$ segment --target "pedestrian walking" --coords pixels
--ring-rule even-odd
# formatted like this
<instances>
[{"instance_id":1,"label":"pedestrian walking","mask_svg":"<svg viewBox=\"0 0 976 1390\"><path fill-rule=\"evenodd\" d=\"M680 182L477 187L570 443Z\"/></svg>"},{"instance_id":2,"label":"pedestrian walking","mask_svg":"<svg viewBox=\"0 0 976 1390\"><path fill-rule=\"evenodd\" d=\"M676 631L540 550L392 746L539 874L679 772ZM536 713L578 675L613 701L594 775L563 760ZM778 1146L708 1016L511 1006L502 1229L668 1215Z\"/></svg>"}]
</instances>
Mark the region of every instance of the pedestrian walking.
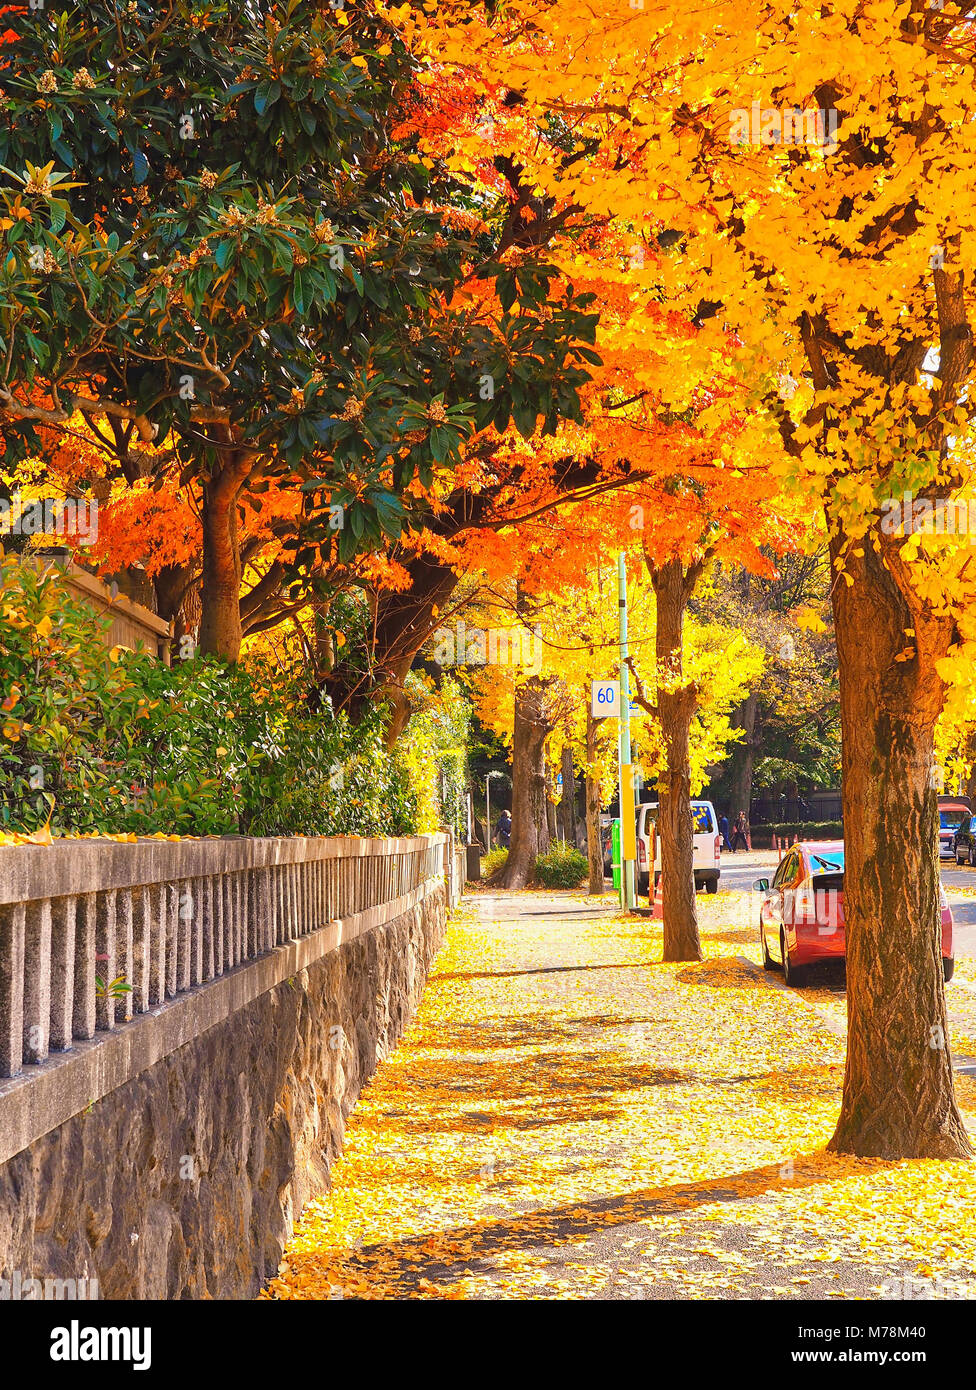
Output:
<instances>
[{"instance_id":1,"label":"pedestrian walking","mask_svg":"<svg viewBox=\"0 0 976 1390\"><path fill-rule=\"evenodd\" d=\"M496 826L495 837L496 844L503 848L508 849L510 846L511 830L512 823L510 811L506 809L502 811Z\"/></svg>"},{"instance_id":2,"label":"pedestrian walking","mask_svg":"<svg viewBox=\"0 0 976 1390\"><path fill-rule=\"evenodd\" d=\"M731 850L731 845L729 837L729 823L727 815L723 814L720 819L719 824L719 828L722 840L722 848L727 851Z\"/></svg>"},{"instance_id":3,"label":"pedestrian walking","mask_svg":"<svg viewBox=\"0 0 976 1390\"><path fill-rule=\"evenodd\" d=\"M744 811L740 811L736 819L731 841L731 852L735 853L740 846L743 850L748 849L748 838L745 814Z\"/></svg>"}]
</instances>

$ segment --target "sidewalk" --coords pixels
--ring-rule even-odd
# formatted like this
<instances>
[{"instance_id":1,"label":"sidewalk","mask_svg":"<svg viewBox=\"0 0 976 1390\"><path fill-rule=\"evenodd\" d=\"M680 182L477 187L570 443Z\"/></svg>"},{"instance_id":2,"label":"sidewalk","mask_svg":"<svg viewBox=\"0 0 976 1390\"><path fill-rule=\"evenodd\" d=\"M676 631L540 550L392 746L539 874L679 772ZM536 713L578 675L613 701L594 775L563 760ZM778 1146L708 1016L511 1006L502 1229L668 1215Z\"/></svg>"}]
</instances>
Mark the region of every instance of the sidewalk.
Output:
<instances>
[{"instance_id":1,"label":"sidewalk","mask_svg":"<svg viewBox=\"0 0 976 1390\"><path fill-rule=\"evenodd\" d=\"M737 924L732 895L699 899L707 960L697 965L660 965L659 924L648 919L617 919L608 903L574 895L478 895L456 916L417 1021L358 1102L328 1196L308 1208L268 1296L282 1298L661 1298L786 1299L903 1297L906 1278L942 1297L976 1293L976 1164L887 1163L825 1155L839 1105L844 1055L844 1000L829 989L796 993L760 970L754 930ZM976 1134L976 1080L960 1074L957 1093ZM949 995L976 1021L976 995L952 983Z\"/></svg>"}]
</instances>

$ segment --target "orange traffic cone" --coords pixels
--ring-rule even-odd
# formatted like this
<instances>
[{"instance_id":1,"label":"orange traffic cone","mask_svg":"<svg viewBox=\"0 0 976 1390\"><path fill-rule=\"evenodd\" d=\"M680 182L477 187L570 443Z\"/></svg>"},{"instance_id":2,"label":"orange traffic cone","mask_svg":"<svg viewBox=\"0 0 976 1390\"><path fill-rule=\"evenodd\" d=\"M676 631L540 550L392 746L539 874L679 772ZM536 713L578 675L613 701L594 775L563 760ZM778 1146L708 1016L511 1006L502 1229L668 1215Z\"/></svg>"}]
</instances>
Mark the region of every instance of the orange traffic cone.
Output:
<instances>
[{"instance_id":1,"label":"orange traffic cone","mask_svg":"<svg viewBox=\"0 0 976 1390\"><path fill-rule=\"evenodd\" d=\"M661 880L654 884L651 902L652 906L652 916L656 919L663 920L663 875Z\"/></svg>"}]
</instances>

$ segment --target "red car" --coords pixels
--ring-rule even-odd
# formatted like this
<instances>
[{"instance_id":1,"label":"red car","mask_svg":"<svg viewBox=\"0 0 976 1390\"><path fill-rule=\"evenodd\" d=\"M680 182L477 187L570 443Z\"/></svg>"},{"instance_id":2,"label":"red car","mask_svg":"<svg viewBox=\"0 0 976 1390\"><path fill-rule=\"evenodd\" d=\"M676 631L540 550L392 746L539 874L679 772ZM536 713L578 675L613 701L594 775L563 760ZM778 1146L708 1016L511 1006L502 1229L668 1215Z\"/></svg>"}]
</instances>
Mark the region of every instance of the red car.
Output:
<instances>
[{"instance_id":1,"label":"red car","mask_svg":"<svg viewBox=\"0 0 976 1390\"><path fill-rule=\"evenodd\" d=\"M786 983L796 988L804 984L809 966L819 961L844 959L846 951L844 904L844 846L842 841L801 843L791 848L781 861L771 884L767 879L757 880L753 888L764 895L760 915L760 936L764 967L769 970L782 966ZM942 950L944 978L950 980L954 971L952 914L943 888L940 884Z\"/></svg>"}]
</instances>

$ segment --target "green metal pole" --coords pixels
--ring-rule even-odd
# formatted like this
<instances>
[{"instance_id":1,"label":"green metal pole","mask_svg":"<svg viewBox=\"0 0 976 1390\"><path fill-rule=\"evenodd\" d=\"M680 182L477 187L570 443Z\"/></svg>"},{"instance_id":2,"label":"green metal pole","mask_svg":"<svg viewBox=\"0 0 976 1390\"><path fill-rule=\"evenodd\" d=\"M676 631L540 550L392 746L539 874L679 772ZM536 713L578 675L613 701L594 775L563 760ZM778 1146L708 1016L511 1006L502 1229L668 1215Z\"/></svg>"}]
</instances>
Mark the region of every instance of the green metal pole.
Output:
<instances>
[{"instance_id":1,"label":"green metal pole","mask_svg":"<svg viewBox=\"0 0 976 1390\"><path fill-rule=\"evenodd\" d=\"M621 904L626 909L636 907L636 864L634 858L624 858L623 846L629 842L624 837L624 826L635 824L635 812L632 777L629 773L631 758L629 669L627 665L628 643L627 585L625 556L622 552L618 554L618 588L620 679L620 804L621 826Z\"/></svg>"}]
</instances>

